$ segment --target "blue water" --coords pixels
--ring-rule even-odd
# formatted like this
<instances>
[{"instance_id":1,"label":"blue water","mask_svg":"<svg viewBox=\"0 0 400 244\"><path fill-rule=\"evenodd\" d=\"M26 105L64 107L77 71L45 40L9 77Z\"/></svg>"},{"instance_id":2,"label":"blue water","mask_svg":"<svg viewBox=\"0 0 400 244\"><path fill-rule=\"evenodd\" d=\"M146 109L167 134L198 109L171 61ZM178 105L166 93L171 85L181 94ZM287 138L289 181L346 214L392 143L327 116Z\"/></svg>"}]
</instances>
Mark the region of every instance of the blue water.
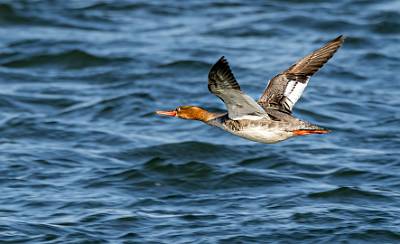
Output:
<instances>
[{"instance_id":1,"label":"blue water","mask_svg":"<svg viewBox=\"0 0 400 244\"><path fill-rule=\"evenodd\" d=\"M319 243L400 243L400 88L400 2L396 0L374 1L352 0L197 1L123 1L119 0L49 1L8 0L0 2L0 243ZM213 111L225 110L223 103L207 91L207 74L211 66L220 56L225 55L243 89L257 99L271 77L285 69L295 61L340 34L347 37L344 45L327 65L313 77L303 97L296 105L294 113L298 117L332 130L331 134L299 137L274 145L257 144L196 122L156 116L154 110L171 109L179 105L197 105Z\"/></svg>"}]
</instances>

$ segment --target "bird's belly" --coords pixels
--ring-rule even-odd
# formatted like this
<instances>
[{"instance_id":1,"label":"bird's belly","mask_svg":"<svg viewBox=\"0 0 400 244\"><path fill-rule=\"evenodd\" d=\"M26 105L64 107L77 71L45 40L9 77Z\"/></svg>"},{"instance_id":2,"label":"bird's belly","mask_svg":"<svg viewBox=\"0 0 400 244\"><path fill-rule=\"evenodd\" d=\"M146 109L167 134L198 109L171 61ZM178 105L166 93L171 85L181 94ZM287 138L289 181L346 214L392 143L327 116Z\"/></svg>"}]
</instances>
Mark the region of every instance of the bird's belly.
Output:
<instances>
[{"instance_id":1,"label":"bird's belly","mask_svg":"<svg viewBox=\"0 0 400 244\"><path fill-rule=\"evenodd\" d=\"M256 127L254 128L246 128L239 131L233 132L233 134L246 139L258 142L270 144L279 142L287 139L293 136L293 133L282 130L268 130L264 128Z\"/></svg>"}]
</instances>

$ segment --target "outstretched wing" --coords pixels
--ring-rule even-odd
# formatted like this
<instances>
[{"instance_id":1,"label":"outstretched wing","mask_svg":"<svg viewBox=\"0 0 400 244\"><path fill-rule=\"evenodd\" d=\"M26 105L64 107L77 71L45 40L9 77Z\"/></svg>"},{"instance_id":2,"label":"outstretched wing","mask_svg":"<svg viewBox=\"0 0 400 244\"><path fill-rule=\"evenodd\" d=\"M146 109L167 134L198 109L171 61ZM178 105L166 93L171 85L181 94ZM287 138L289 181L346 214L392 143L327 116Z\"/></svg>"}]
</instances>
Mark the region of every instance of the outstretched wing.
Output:
<instances>
[{"instance_id":1,"label":"outstretched wing","mask_svg":"<svg viewBox=\"0 0 400 244\"><path fill-rule=\"evenodd\" d=\"M255 119L260 117L268 118L267 114L261 106L253 99L249 96L245 94L241 91L240 87L233 74L226 59L222 56L212 67L209 73L208 78L208 87L209 91L220 98L225 104L227 108L229 118L234 119Z\"/></svg>"},{"instance_id":2,"label":"outstretched wing","mask_svg":"<svg viewBox=\"0 0 400 244\"><path fill-rule=\"evenodd\" d=\"M311 76L319 70L334 54L342 44L344 40L344 36L340 35L323 46L300 60L283 72L272 78L263 94L258 101L258 102L264 109L269 108L277 109L284 112L291 113L293 107L301 96Z\"/></svg>"}]
</instances>

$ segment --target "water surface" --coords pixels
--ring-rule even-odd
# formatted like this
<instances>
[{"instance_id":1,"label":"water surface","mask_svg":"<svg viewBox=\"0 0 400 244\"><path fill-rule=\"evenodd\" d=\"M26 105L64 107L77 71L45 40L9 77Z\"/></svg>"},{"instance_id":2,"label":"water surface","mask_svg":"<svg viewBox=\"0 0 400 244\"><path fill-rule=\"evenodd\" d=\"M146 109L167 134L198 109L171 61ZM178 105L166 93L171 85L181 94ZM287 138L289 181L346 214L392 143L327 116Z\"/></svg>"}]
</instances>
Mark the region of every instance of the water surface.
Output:
<instances>
[{"instance_id":1,"label":"water surface","mask_svg":"<svg viewBox=\"0 0 400 244\"><path fill-rule=\"evenodd\" d=\"M400 243L400 139L399 130L400 83L397 73L400 66L400 3L396 1L309 0L261 1L121 1L113 0L63 1L34 1L10 0L0 2L0 239L2 243L260 243L268 242L275 243ZM326 66L314 76L302 99L296 105L294 115L332 130L331 134L300 137L273 145L258 144L235 137L197 122L157 117L153 110L174 108L179 105L198 105L214 111L223 110L225 106L207 90L207 74L212 64L222 55L226 56L243 89L254 98L259 97L269 78L288 67L296 60L340 34L347 36L344 46Z\"/></svg>"}]
</instances>

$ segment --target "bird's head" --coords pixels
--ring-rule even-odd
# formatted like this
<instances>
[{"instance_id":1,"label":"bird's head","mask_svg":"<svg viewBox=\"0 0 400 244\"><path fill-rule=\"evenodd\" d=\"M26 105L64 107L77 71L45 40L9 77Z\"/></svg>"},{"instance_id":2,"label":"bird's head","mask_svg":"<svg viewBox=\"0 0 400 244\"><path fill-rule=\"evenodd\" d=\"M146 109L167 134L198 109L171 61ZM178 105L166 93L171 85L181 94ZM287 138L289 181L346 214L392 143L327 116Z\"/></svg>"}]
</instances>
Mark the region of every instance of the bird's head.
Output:
<instances>
[{"instance_id":1,"label":"bird's head","mask_svg":"<svg viewBox=\"0 0 400 244\"><path fill-rule=\"evenodd\" d=\"M212 113L209 112L204 109L201 108L196 106L180 106L175 109L176 110L164 111L156 111L157 114L162 115L181 118L183 119L194 120L207 121L213 118Z\"/></svg>"}]
</instances>

